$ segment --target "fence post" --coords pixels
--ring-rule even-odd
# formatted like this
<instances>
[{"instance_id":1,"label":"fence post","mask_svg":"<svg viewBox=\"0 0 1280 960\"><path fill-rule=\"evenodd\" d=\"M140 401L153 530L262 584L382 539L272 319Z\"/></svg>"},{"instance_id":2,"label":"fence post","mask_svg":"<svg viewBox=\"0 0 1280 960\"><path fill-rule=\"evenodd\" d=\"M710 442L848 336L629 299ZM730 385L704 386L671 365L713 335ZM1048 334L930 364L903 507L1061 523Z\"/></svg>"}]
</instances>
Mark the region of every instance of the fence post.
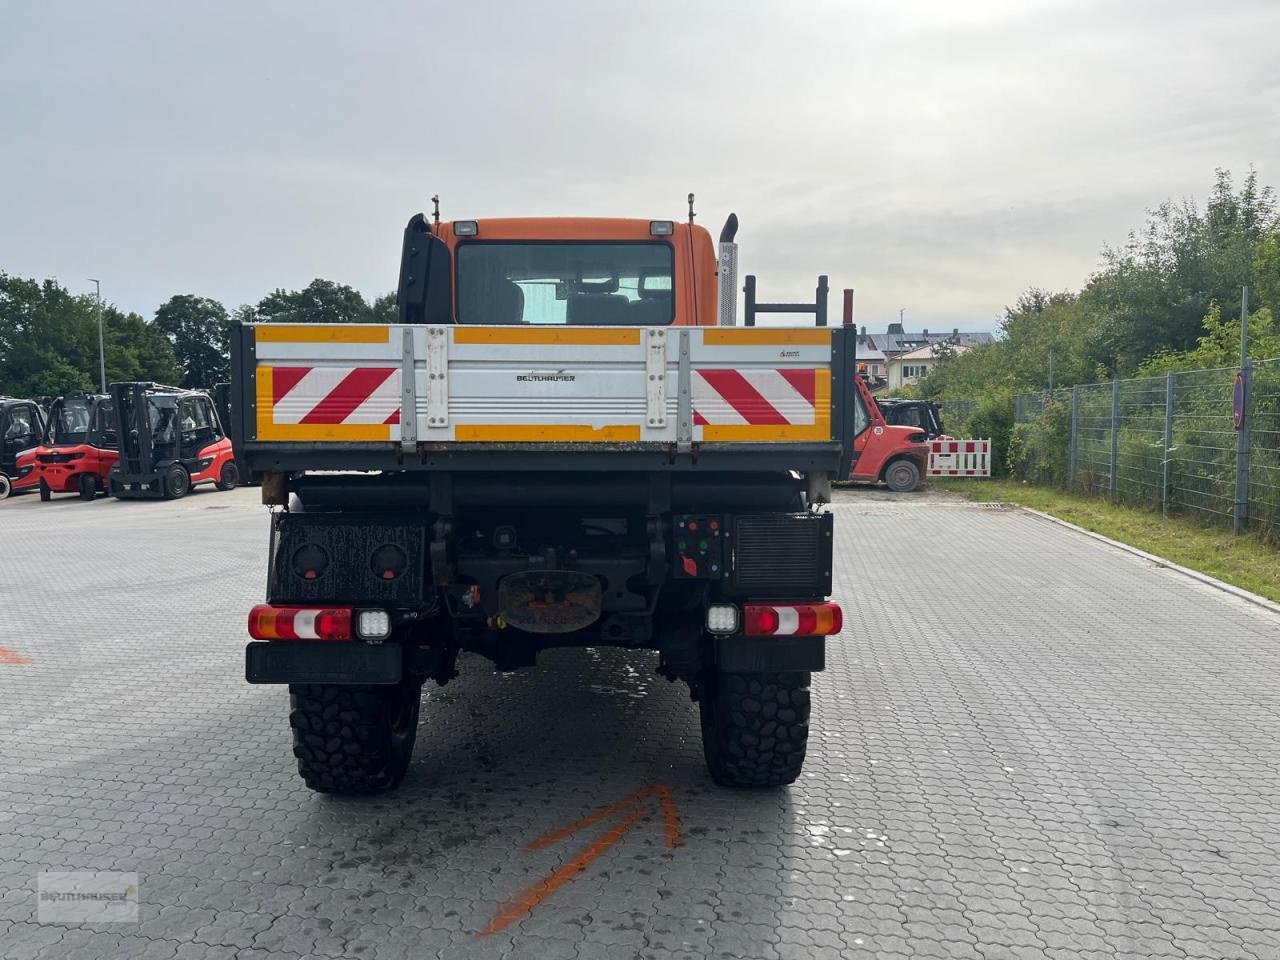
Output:
<instances>
[{"instance_id":1,"label":"fence post","mask_svg":"<svg viewBox=\"0 0 1280 960\"><path fill-rule=\"evenodd\" d=\"M1169 501L1171 461L1170 462L1173 439L1174 372L1168 372L1166 376L1166 391L1161 494L1162 514L1167 518Z\"/></svg>"},{"instance_id":2,"label":"fence post","mask_svg":"<svg viewBox=\"0 0 1280 960\"><path fill-rule=\"evenodd\" d=\"M1237 433L1236 480L1235 502L1233 512L1233 531L1237 534L1244 532L1247 525L1248 515L1249 480L1251 453L1250 447L1252 359L1245 357L1240 371L1243 391L1241 425Z\"/></svg>"},{"instance_id":3,"label":"fence post","mask_svg":"<svg viewBox=\"0 0 1280 960\"><path fill-rule=\"evenodd\" d=\"M1112 380L1112 388L1110 433L1111 447L1109 481L1109 492L1110 498L1113 502L1117 495L1118 486L1117 479L1118 453L1118 414L1119 380Z\"/></svg>"},{"instance_id":4,"label":"fence post","mask_svg":"<svg viewBox=\"0 0 1280 960\"><path fill-rule=\"evenodd\" d=\"M1250 422L1249 407L1251 379L1251 362L1248 356L1248 285L1242 287L1240 343L1240 376L1242 389L1241 404L1241 420L1237 432L1236 480L1235 500L1233 510L1233 533L1240 534L1247 523L1249 463L1249 432Z\"/></svg>"},{"instance_id":5,"label":"fence post","mask_svg":"<svg viewBox=\"0 0 1280 960\"><path fill-rule=\"evenodd\" d=\"M1074 385L1072 389L1071 430L1069 453L1069 481L1068 488L1074 491L1076 484L1078 453L1079 401L1079 385Z\"/></svg>"}]
</instances>

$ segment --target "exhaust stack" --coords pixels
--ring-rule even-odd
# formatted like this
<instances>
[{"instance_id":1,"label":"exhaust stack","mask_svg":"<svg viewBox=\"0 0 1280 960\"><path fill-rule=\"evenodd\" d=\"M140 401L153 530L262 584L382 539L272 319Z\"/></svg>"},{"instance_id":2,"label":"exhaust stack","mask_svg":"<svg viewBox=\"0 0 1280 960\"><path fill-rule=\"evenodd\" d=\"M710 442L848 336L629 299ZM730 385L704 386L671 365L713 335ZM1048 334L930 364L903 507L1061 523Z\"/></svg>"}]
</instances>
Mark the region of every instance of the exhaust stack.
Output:
<instances>
[{"instance_id":1,"label":"exhaust stack","mask_svg":"<svg viewBox=\"0 0 1280 960\"><path fill-rule=\"evenodd\" d=\"M717 322L719 326L736 326L738 262L738 249L735 239L738 226L738 219L735 213L730 213L720 234L718 257L718 318Z\"/></svg>"}]
</instances>

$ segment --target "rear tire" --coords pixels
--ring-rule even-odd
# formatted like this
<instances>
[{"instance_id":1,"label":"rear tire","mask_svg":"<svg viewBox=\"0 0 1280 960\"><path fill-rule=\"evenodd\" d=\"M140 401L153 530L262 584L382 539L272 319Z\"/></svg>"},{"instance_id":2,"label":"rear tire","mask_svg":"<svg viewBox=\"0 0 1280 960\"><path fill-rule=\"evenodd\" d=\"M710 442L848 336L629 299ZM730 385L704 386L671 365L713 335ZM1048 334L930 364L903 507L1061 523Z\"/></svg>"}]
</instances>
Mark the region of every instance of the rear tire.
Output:
<instances>
[{"instance_id":1,"label":"rear tire","mask_svg":"<svg viewBox=\"0 0 1280 960\"><path fill-rule=\"evenodd\" d=\"M96 498L98 491L98 480L95 474L84 473L79 476L78 481L78 490L80 499L84 501L91 501Z\"/></svg>"},{"instance_id":2,"label":"rear tire","mask_svg":"<svg viewBox=\"0 0 1280 960\"><path fill-rule=\"evenodd\" d=\"M392 789L400 784L408 768L416 738L422 685L411 680L392 686L368 686L297 684L290 686L291 713L290 718L298 769L308 787L319 792L340 795L374 794Z\"/></svg>"},{"instance_id":3,"label":"rear tire","mask_svg":"<svg viewBox=\"0 0 1280 960\"><path fill-rule=\"evenodd\" d=\"M48 485L44 480L41 480L39 484L39 499L43 502L47 502L51 500L51 490Z\"/></svg>"},{"instance_id":4,"label":"rear tire","mask_svg":"<svg viewBox=\"0 0 1280 960\"><path fill-rule=\"evenodd\" d=\"M163 495L165 499L173 500L182 498L190 491L191 487L190 475L184 467L178 464L174 464L167 471L161 481Z\"/></svg>"},{"instance_id":5,"label":"rear tire","mask_svg":"<svg viewBox=\"0 0 1280 960\"><path fill-rule=\"evenodd\" d=\"M12 489L12 484L8 476L4 473L0 473L0 500L6 499L11 495Z\"/></svg>"},{"instance_id":6,"label":"rear tire","mask_svg":"<svg viewBox=\"0 0 1280 960\"><path fill-rule=\"evenodd\" d=\"M720 786L765 788L791 784L799 776L804 762L809 731L810 703L810 674L806 672L767 673L730 673L716 672L700 701L702 736L706 763L714 781Z\"/></svg>"},{"instance_id":7,"label":"rear tire","mask_svg":"<svg viewBox=\"0 0 1280 960\"><path fill-rule=\"evenodd\" d=\"M903 459L892 462L886 469L884 476L885 483L892 492L912 492L918 487L920 480L920 472L914 461Z\"/></svg>"},{"instance_id":8,"label":"rear tire","mask_svg":"<svg viewBox=\"0 0 1280 960\"><path fill-rule=\"evenodd\" d=\"M239 484L239 474L237 464L233 461L228 461L222 468L220 472L219 480L215 482L215 488L221 491L226 491L234 489Z\"/></svg>"}]
</instances>

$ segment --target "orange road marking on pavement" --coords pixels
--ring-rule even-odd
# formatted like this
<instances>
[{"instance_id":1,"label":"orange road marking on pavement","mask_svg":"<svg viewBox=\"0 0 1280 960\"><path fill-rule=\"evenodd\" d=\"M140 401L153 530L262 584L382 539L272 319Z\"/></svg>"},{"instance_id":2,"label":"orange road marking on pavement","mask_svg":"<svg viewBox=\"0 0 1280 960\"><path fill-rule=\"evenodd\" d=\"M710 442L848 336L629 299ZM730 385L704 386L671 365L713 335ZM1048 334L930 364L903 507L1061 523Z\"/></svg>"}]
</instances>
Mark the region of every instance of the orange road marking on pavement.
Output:
<instances>
[{"instance_id":1,"label":"orange road marking on pavement","mask_svg":"<svg viewBox=\"0 0 1280 960\"><path fill-rule=\"evenodd\" d=\"M0 646L0 664L11 665L26 665L32 663L31 659L7 647Z\"/></svg>"},{"instance_id":2,"label":"orange road marking on pavement","mask_svg":"<svg viewBox=\"0 0 1280 960\"><path fill-rule=\"evenodd\" d=\"M683 841L679 816L669 789L664 784L654 784L642 788L621 800L592 813L563 828L549 832L526 846L528 852L538 851L617 814L626 813L625 817L581 850L568 862L502 905L492 921L478 936L487 936L500 931L534 909L622 839L635 825L643 820L649 812L643 803L646 799L655 798L663 814L665 843L668 848L679 847Z\"/></svg>"}]
</instances>

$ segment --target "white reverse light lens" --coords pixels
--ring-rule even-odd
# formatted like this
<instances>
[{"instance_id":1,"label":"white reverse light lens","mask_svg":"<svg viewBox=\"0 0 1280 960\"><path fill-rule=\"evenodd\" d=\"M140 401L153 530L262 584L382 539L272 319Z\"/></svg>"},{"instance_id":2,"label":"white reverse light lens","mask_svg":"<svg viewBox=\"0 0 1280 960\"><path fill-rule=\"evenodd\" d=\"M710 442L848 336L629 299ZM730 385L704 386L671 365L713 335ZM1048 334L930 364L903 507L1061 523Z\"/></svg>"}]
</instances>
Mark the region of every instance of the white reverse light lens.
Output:
<instances>
[{"instance_id":1,"label":"white reverse light lens","mask_svg":"<svg viewBox=\"0 0 1280 960\"><path fill-rule=\"evenodd\" d=\"M362 610L358 612L357 631L360 636L367 639L383 639L390 635L391 625L389 614L382 610Z\"/></svg>"},{"instance_id":2,"label":"white reverse light lens","mask_svg":"<svg viewBox=\"0 0 1280 960\"><path fill-rule=\"evenodd\" d=\"M728 604L711 605L707 610L706 625L708 631L715 634L729 634L735 632L738 627L738 610L734 605Z\"/></svg>"},{"instance_id":3,"label":"white reverse light lens","mask_svg":"<svg viewBox=\"0 0 1280 960\"><path fill-rule=\"evenodd\" d=\"M669 236L673 234L674 229L674 225L673 221L650 221L650 232L651 236Z\"/></svg>"},{"instance_id":4,"label":"white reverse light lens","mask_svg":"<svg viewBox=\"0 0 1280 960\"><path fill-rule=\"evenodd\" d=\"M478 223L475 221L454 221L453 226L453 231L456 236L474 236L478 235Z\"/></svg>"}]
</instances>

